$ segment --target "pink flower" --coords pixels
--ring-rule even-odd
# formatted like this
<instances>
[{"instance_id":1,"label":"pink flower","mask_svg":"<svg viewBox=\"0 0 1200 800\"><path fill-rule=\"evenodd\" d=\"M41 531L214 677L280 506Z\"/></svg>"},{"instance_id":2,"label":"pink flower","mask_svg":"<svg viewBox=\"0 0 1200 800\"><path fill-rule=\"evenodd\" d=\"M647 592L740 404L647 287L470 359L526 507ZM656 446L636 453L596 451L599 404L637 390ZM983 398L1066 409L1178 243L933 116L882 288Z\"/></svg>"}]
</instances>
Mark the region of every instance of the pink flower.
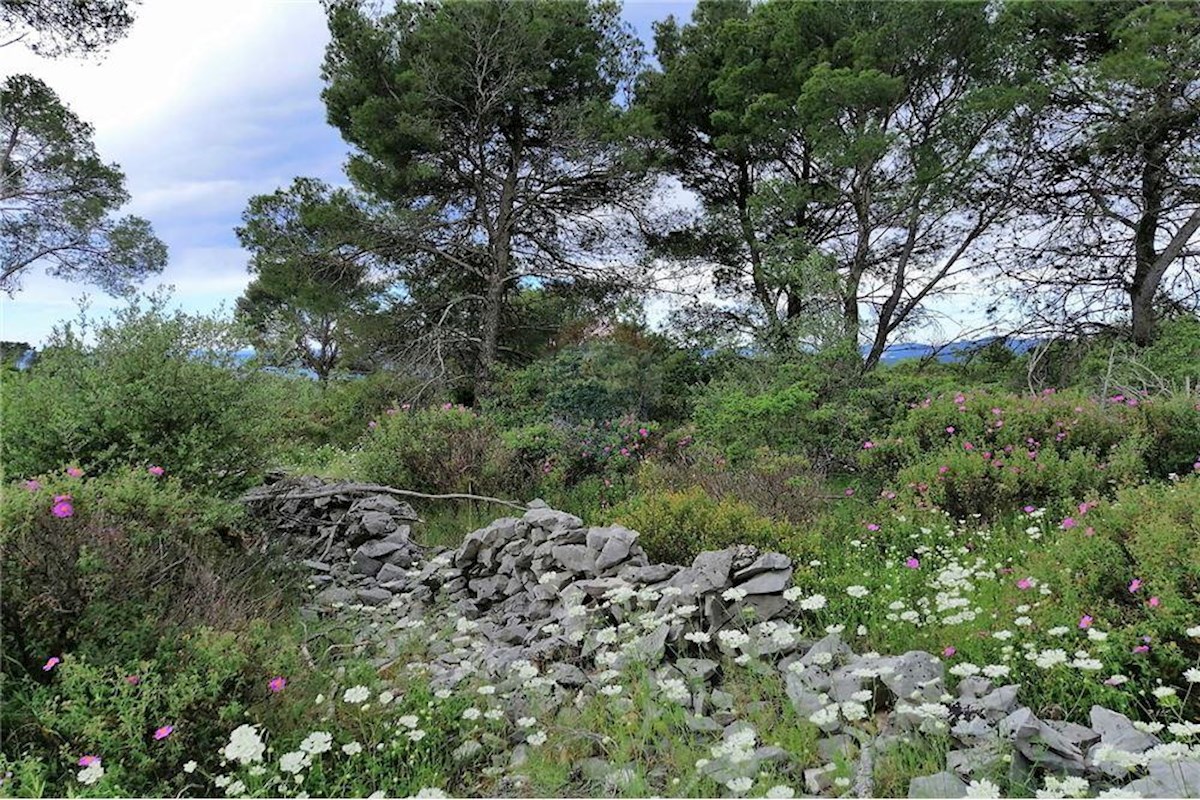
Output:
<instances>
[{"instance_id":1,"label":"pink flower","mask_svg":"<svg viewBox=\"0 0 1200 800\"><path fill-rule=\"evenodd\" d=\"M132 686L136 686L140 684L140 676L132 674L127 676L126 676L125 680L128 685Z\"/></svg>"},{"instance_id":2,"label":"pink flower","mask_svg":"<svg viewBox=\"0 0 1200 800\"><path fill-rule=\"evenodd\" d=\"M69 467L65 470L69 477L76 478L83 476L83 470L77 467Z\"/></svg>"},{"instance_id":3,"label":"pink flower","mask_svg":"<svg viewBox=\"0 0 1200 800\"><path fill-rule=\"evenodd\" d=\"M155 730L154 735L154 740L161 740L166 738L171 735L174 729L172 725L164 725Z\"/></svg>"},{"instance_id":4,"label":"pink flower","mask_svg":"<svg viewBox=\"0 0 1200 800\"><path fill-rule=\"evenodd\" d=\"M1081 618L1077 626L1081 629L1086 629L1091 627L1093 622L1093 617L1085 614Z\"/></svg>"},{"instance_id":5,"label":"pink flower","mask_svg":"<svg viewBox=\"0 0 1200 800\"><path fill-rule=\"evenodd\" d=\"M1089 537L1094 536L1096 532L1093 526L1088 526L1085 530L1085 535Z\"/></svg>"},{"instance_id":6,"label":"pink flower","mask_svg":"<svg viewBox=\"0 0 1200 800\"><path fill-rule=\"evenodd\" d=\"M1027 505L1023 507L1024 513L1029 514L1035 511L1037 509L1031 505Z\"/></svg>"},{"instance_id":7,"label":"pink flower","mask_svg":"<svg viewBox=\"0 0 1200 800\"><path fill-rule=\"evenodd\" d=\"M873 532L880 530L880 526L874 523L868 523L866 526L867 530Z\"/></svg>"},{"instance_id":8,"label":"pink flower","mask_svg":"<svg viewBox=\"0 0 1200 800\"><path fill-rule=\"evenodd\" d=\"M453 408L453 404L448 402L442 405L442 409L445 410L449 410Z\"/></svg>"},{"instance_id":9,"label":"pink flower","mask_svg":"<svg viewBox=\"0 0 1200 800\"><path fill-rule=\"evenodd\" d=\"M955 655L957 651L954 646L947 646L942 652L943 657L949 658Z\"/></svg>"},{"instance_id":10,"label":"pink flower","mask_svg":"<svg viewBox=\"0 0 1200 800\"><path fill-rule=\"evenodd\" d=\"M368 424L368 428L372 430L377 429L378 425L377 421L373 420L371 420Z\"/></svg>"},{"instance_id":11,"label":"pink flower","mask_svg":"<svg viewBox=\"0 0 1200 800\"><path fill-rule=\"evenodd\" d=\"M947 434L951 434L955 433L955 429L954 426L948 426L945 430Z\"/></svg>"},{"instance_id":12,"label":"pink flower","mask_svg":"<svg viewBox=\"0 0 1200 800\"><path fill-rule=\"evenodd\" d=\"M648 429L644 427L641 427L638 432L641 437L644 438L648 437L649 433Z\"/></svg>"},{"instance_id":13,"label":"pink flower","mask_svg":"<svg viewBox=\"0 0 1200 800\"><path fill-rule=\"evenodd\" d=\"M155 465L151 465L147 470L149 474L156 477L160 477L164 475L165 471L163 467Z\"/></svg>"},{"instance_id":14,"label":"pink flower","mask_svg":"<svg viewBox=\"0 0 1200 800\"><path fill-rule=\"evenodd\" d=\"M945 465L941 465L943 466L939 466L938 471L939 475L945 474L949 471L949 467Z\"/></svg>"},{"instance_id":15,"label":"pink flower","mask_svg":"<svg viewBox=\"0 0 1200 800\"><path fill-rule=\"evenodd\" d=\"M99 757L92 755L84 755L77 762L80 767L89 767L94 765L98 765L102 762Z\"/></svg>"},{"instance_id":16,"label":"pink flower","mask_svg":"<svg viewBox=\"0 0 1200 800\"><path fill-rule=\"evenodd\" d=\"M405 410L406 411L411 409L411 404L409 403L405 403L401 405L401 410Z\"/></svg>"},{"instance_id":17,"label":"pink flower","mask_svg":"<svg viewBox=\"0 0 1200 800\"><path fill-rule=\"evenodd\" d=\"M847 497L852 497L855 492L855 488L846 488L843 494Z\"/></svg>"},{"instance_id":18,"label":"pink flower","mask_svg":"<svg viewBox=\"0 0 1200 800\"><path fill-rule=\"evenodd\" d=\"M876 446L872 441L868 440L863 443L862 448L865 450L872 449Z\"/></svg>"},{"instance_id":19,"label":"pink flower","mask_svg":"<svg viewBox=\"0 0 1200 800\"><path fill-rule=\"evenodd\" d=\"M976 447L970 442L963 442L963 449L966 451L973 451Z\"/></svg>"},{"instance_id":20,"label":"pink flower","mask_svg":"<svg viewBox=\"0 0 1200 800\"><path fill-rule=\"evenodd\" d=\"M1033 584L1033 580L1030 576L1025 578L1019 579L1016 583L1017 587L1022 590L1026 590L1031 588Z\"/></svg>"},{"instance_id":21,"label":"pink flower","mask_svg":"<svg viewBox=\"0 0 1200 800\"><path fill-rule=\"evenodd\" d=\"M1077 524L1076 520L1072 517L1067 517L1063 519L1061 525L1062 529L1067 530L1073 529Z\"/></svg>"},{"instance_id":22,"label":"pink flower","mask_svg":"<svg viewBox=\"0 0 1200 800\"><path fill-rule=\"evenodd\" d=\"M73 516L74 510L70 496L59 496L55 501L50 512L57 518L65 518Z\"/></svg>"},{"instance_id":23,"label":"pink flower","mask_svg":"<svg viewBox=\"0 0 1200 800\"><path fill-rule=\"evenodd\" d=\"M58 657L50 657L44 665L43 664L42 670L47 672L53 670L62 660Z\"/></svg>"},{"instance_id":24,"label":"pink flower","mask_svg":"<svg viewBox=\"0 0 1200 800\"><path fill-rule=\"evenodd\" d=\"M1104 684L1112 686L1117 686L1124 682L1119 676L1114 676L1105 680Z\"/></svg>"},{"instance_id":25,"label":"pink flower","mask_svg":"<svg viewBox=\"0 0 1200 800\"><path fill-rule=\"evenodd\" d=\"M287 679L282 676L277 676L268 681L268 688L273 693L281 692L287 684Z\"/></svg>"},{"instance_id":26,"label":"pink flower","mask_svg":"<svg viewBox=\"0 0 1200 800\"><path fill-rule=\"evenodd\" d=\"M1156 596L1152 596L1147 603L1152 607L1156 607L1155 608L1159 607L1161 603L1160 598Z\"/></svg>"},{"instance_id":27,"label":"pink flower","mask_svg":"<svg viewBox=\"0 0 1200 800\"><path fill-rule=\"evenodd\" d=\"M39 491L43 486L36 480L31 479L24 482L24 488L31 492L35 492Z\"/></svg>"},{"instance_id":28,"label":"pink flower","mask_svg":"<svg viewBox=\"0 0 1200 800\"><path fill-rule=\"evenodd\" d=\"M1146 653L1150 649L1148 645L1140 645L1133 647L1131 652L1137 654Z\"/></svg>"},{"instance_id":29,"label":"pink flower","mask_svg":"<svg viewBox=\"0 0 1200 800\"><path fill-rule=\"evenodd\" d=\"M910 569L919 569L920 565L920 561L914 557L910 557L905 561L905 566Z\"/></svg>"},{"instance_id":30,"label":"pink flower","mask_svg":"<svg viewBox=\"0 0 1200 800\"><path fill-rule=\"evenodd\" d=\"M1137 592L1141 588L1142 584L1141 579L1134 578L1130 583L1127 590L1131 593Z\"/></svg>"}]
</instances>

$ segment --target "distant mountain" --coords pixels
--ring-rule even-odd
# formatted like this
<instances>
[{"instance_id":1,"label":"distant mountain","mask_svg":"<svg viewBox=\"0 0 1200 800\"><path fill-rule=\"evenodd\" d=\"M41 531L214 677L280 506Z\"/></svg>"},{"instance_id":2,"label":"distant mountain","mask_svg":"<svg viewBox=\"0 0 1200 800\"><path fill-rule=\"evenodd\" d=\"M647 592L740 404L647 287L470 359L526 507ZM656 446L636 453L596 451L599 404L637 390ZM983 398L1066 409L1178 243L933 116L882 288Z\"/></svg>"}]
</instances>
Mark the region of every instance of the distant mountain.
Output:
<instances>
[{"instance_id":1,"label":"distant mountain","mask_svg":"<svg viewBox=\"0 0 1200 800\"><path fill-rule=\"evenodd\" d=\"M952 363L964 360L969 354L995 342L1003 337L986 337L982 338L951 343L942 347L917 343L899 343L888 346L885 350L881 360L885 363L894 363L905 360L927 358L937 352L936 360L943 363ZM1015 354L1021 355L1034 347L1042 340L1031 339L1010 339L1005 343ZM868 352L869 348L864 346L861 350L864 355Z\"/></svg>"}]
</instances>

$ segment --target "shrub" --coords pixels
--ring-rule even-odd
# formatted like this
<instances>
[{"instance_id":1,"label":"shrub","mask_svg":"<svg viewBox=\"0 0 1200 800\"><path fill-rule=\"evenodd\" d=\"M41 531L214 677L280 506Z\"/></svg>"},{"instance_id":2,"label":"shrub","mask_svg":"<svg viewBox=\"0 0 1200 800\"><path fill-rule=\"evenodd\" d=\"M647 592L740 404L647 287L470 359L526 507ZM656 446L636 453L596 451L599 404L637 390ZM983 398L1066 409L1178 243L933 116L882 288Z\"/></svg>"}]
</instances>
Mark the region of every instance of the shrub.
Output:
<instances>
[{"instance_id":1,"label":"shrub","mask_svg":"<svg viewBox=\"0 0 1200 800\"><path fill-rule=\"evenodd\" d=\"M56 329L48 348L26 374L4 373L2 442L7 477L31 476L73 463L95 474L124 465L160 465L187 484L229 490L247 486L264 464L265 445L256 420L263 418L263 409L255 406L252 389L257 379L233 359L238 345L227 326L208 318L164 311L166 299L156 296L145 309L135 304L94 326L94 344L85 344L86 327L78 333L69 325Z\"/></svg>"},{"instance_id":2,"label":"shrub","mask_svg":"<svg viewBox=\"0 0 1200 800\"><path fill-rule=\"evenodd\" d=\"M468 408L447 404L441 407L414 410L393 407L376 420L370 422L355 461L360 474L367 480L401 488L432 493L481 493L504 494L522 490L518 477L519 473L513 452L504 442L490 421Z\"/></svg>"},{"instance_id":3,"label":"shrub","mask_svg":"<svg viewBox=\"0 0 1200 800\"><path fill-rule=\"evenodd\" d=\"M792 533L791 526L761 517L749 505L730 499L716 500L699 488L692 488L683 491L646 494L635 496L613 509L613 517L618 522L640 532L639 542L653 561L688 565L701 551L721 549L736 544L748 544L767 550L780 550Z\"/></svg>"},{"instance_id":4,"label":"shrub","mask_svg":"<svg viewBox=\"0 0 1200 800\"><path fill-rule=\"evenodd\" d=\"M129 470L94 479L58 475L43 477L27 486L9 485L0 515L2 543L4 639L9 660L36 669L50 656L70 650L103 664L114 657L133 658L156 651L159 636L198 623L231 628L250 618L278 612L281 591L271 588L256 559L248 559L233 532L240 510L224 502L188 492L177 479L153 476L144 470Z\"/></svg>"}]
</instances>

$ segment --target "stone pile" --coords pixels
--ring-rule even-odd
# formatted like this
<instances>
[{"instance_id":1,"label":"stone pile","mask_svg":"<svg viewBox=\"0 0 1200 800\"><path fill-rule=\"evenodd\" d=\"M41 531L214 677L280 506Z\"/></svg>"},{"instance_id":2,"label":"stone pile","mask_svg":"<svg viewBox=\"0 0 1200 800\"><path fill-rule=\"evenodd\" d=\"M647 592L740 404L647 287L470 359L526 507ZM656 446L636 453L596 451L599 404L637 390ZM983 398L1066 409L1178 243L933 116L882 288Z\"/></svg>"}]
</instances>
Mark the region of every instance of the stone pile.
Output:
<instances>
[{"instance_id":1,"label":"stone pile","mask_svg":"<svg viewBox=\"0 0 1200 800\"><path fill-rule=\"evenodd\" d=\"M612 673L638 661L686 707L688 728L721 736L735 756L712 758L702 768L720 783L750 766L788 758L779 748L739 749L745 737L731 696L721 690L722 655L740 654L765 669L779 671L794 709L824 731L819 747L829 761L844 757L859 766L858 794L868 796L873 755L918 731L948 732L951 744L944 772L912 781L909 797L963 797L969 781L1007 773L1014 782L1036 788L1045 774L1124 788L1146 797L1200 797L1200 765L1137 729L1127 717L1099 706L1091 708L1089 726L1038 718L1031 709L1019 706L1017 684L999 685L976 674L948 687L943 661L921 650L892 656L854 653L836 632L812 641L792 621L802 614L789 557L743 545L699 554L689 566L650 563L634 532L620 526L586 527L580 519L534 501L522 516L501 518L467 536L458 549L422 551L410 538L411 508L389 496L332 494L316 514L301 497L322 491L310 483L298 483L264 505L296 541L320 591L308 614L368 614L374 617L360 639L375 641L379 665L395 661L402 649L386 633L419 625L429 634L439 629L427 619L452 625L443 642L431 640L426 664L437 687L450 688L472 675L501 679L523 669L544 678L561 694L597 692ZM843 794L825 768L805 770L806 789L813 794ZM860 723L870 708L877 734L867 738ZM310 558L317 546L325 548L325 560Z\"/></svg>"}]
</instances>

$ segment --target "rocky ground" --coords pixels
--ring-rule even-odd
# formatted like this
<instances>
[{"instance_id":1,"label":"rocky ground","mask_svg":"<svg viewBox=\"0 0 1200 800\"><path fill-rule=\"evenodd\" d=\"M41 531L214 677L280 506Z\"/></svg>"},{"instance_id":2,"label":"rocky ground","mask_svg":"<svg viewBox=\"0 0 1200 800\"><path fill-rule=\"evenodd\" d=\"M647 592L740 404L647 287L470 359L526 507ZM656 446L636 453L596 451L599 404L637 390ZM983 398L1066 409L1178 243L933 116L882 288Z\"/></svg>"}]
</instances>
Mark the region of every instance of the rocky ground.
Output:
<instances>
[{"instance_id":1,"label":"rocky ground","mask_svg":"<svg viewBox=\"0 0 1200 800\"><path fill-rule=\"evenodd\" d=\"M538 693L541 708L560 706L602 693L615 697L632 672L653 681L665 700L683 705L691 734L712 743L712 756L697 768L718 783L733 787L766 764L787 765L787 750L761 743L721 685L729 669L752 668L776 672L794 709L823 732L819 748L828 765L803 769L803 789L813 795L873 796L873 764L880 754L917 732L946 735L951 742L943 771L910 781L909 797L990 796L986 776L1006 773L1014 784L1046 787L1039 796L1200 796L1200 766L1186 746L1164 744L1122 714L1094 705L1085 724L1040 718L1020 701L1020 686L996 684L984 675L948 675L939 657L918 650L900 654L854 653L836 631L811 635L804 616L825 601L791 586L792 564L788 557L743 546L702 553L689 565L650 564L633 531L620 527L586 527L580 519L534 501L522 515L504 517L468 535L455 550L426 550L413 540L414 509L381 487L327 485L316 479L290 479L258 490L246 499L283 534L285 549L309 570L315 595L303 613L312 620L333 618L356 632L355 648L382 668L407 660L418 662L439 689L456 690L485 680L514 700L511 714L521 716L529 689ZM519 783L523 743L493 768ZM620 779L620 769L602 762L586 766L609 781ZM524 690L504 693L506 683Z\"/></svg>"}]
</instances>

